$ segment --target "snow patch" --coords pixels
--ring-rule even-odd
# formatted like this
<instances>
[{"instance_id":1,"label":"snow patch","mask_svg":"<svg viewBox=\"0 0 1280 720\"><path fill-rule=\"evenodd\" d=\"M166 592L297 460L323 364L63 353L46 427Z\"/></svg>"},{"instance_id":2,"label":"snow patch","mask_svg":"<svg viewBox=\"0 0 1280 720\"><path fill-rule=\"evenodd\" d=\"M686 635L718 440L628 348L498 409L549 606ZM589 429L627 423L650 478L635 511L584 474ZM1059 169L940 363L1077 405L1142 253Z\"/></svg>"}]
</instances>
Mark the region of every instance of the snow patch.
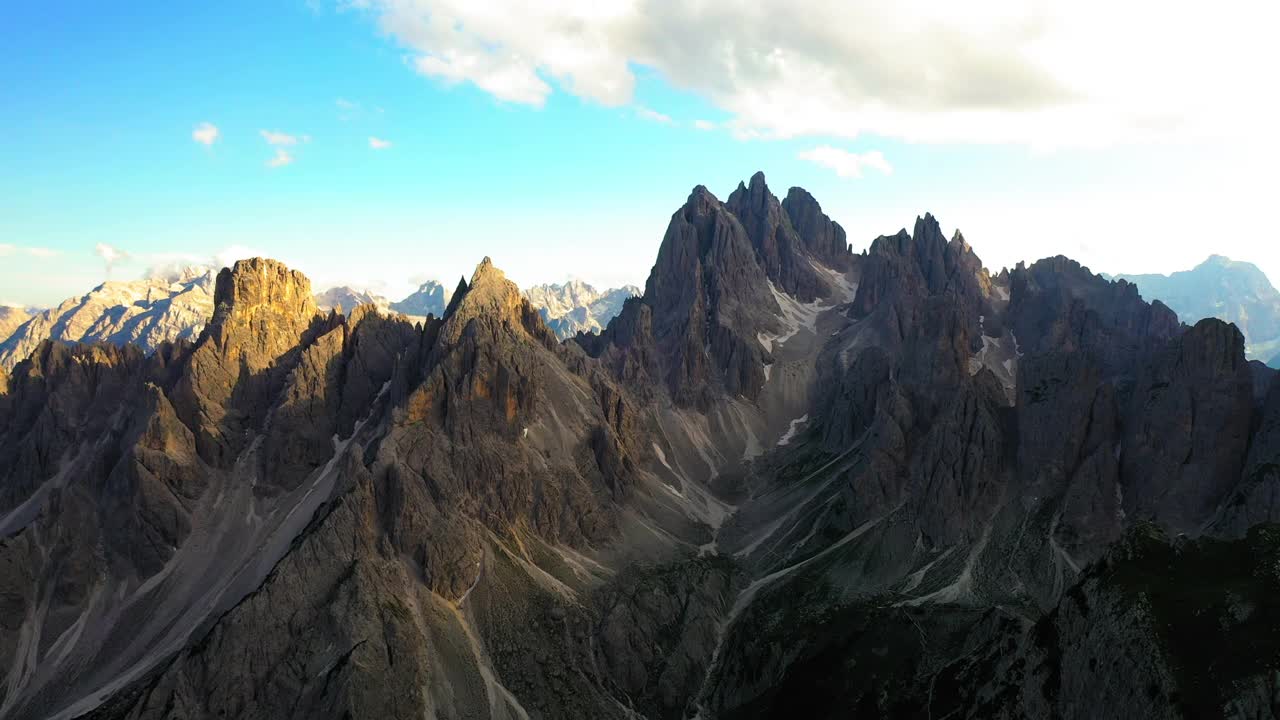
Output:
<instances>
[{"instance_id":1,"label":"snow patch","mask_svg":"<svg viewBox=\"0 0 1280 720\"><path fill-rule=\"evenodd\" d=\"M819 300L807 304L801 303L789 295L781 291L770 280L769 287L781 311L780 319L783 326L783 332L776 334L758 333L757 338L766 351L774 352L804 328L816 333L817 318L825 308Z\"/></svg>"},{"instance_id":2,"label":"snow patch","mask_svg":"<svg viewBox=\"0 0 1280 720\"><path fill-rule=\"evenodd\" d=\"M798 418L792 420L787 431L777 442L777 446L781 447L787 445L795 436L800 426L808 422L809 417L807 413Z\"/></svg>"}]
</instances>

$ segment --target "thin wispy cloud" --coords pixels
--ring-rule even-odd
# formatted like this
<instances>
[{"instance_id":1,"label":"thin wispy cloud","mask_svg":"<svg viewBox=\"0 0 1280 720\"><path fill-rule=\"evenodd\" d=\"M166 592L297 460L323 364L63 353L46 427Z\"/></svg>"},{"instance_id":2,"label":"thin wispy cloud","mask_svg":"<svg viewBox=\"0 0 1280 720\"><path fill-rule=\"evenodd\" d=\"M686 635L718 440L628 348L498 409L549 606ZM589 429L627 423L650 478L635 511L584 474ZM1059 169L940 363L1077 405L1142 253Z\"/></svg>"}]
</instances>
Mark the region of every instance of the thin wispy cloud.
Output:
<instances>
[{"instance_id":1,"label":"thin wispy cloud","mask_svg":"<svg viewBox=\"0 0 1280 720\"><path fill-rule=\"evenodd\" d=\"M371 136L368 140L369 146L371 149L378 150L383 150L392 147L392 142L381 138Z\"/></svg>"},{"instance_id":2,"label":"thin wispy cloud","mask_svg":"<svg viewBox=\"0 0 1280 720\"><path fill-rule=\"evenodd\" d=\"M693 125L697 130L708 131L716 129L717 125L713 122L701 119L698 119L694 121Z\"/></svg>"},{"instance_id":3,"label":"thin wispy cloud","mask_svg":"<svg viewBox=\"0 0 1280 720\"><path fill-rule=\"evenodd\" d=\"M276 148L275 155L266 162L267 167L272 168L279 168L293 163L295 159L294 156L283 148Z\"/></svg>"},{"instance_id":4,"label":"thin wispy cloud","mask_svg":"<svg viewBox=\"0 0 1280 720\"><path fill-rule=\"evenodd\" d=\"M61 251L49 248L30 246L19 246L11 244L0 244L0 257L4 257L24 255L37 258L44 259L52 258L61 255Z\"/></svg>"},{"instance_id":5,"label":"thin wispy cloud","mask_svg":"<svg viewBox=\"0 0 1280 720\"><path fill-rule=\"evenodd\" d=\"M862 178L865 170L875 170L884 175L892 174L893 169L880 151L874 150L859 154L826 145L799 152L798 158L832 170L839 176L845 178Z\"/></svg>"},{"instance_id":6,"label":"thin wispy cloud","mask_svg":"<svg viewBox=\"0 0 1280 720\"><path fill-rule=\"evenodd\" d=\"M267 143L274 146L292 146L298 144L300 140L304 142L309 141L309 136L304 135L300 137L279 131L260 130L260 134Z\"/></svg>"},{"instance_id":7,"label":"thin wispy cloud","mask_svg":"<svg viewBox=\"0 0 1280 720\"><path fill-rule=\"evenodd\" d=\"M220 138L220 131L218 127L209 122L202 122L195 127L192 133L192 139L198 143L207 146L211 146Z\"/></svg>"},{"instance_id":8,"label":"thin wispy cloud","mask_svg":"<svg viewBox=\"0 0 1280 720\"><path fill-rule=\"evenodd\" d=\"M674 120L670 116L643 106L638 106L634 109L638 117L661 124L670 125L674 124Z\"/></svg>"},{"instance_id":9,"label":"thin wispy cloud","mask_svg":"<svg viewBox=\"0 0 1280 720\"><path fill-rule=\"evenodd\" d=\"M350 111L359 109L359 104L344 98L339 98L335 100L335 105L340 109Z\"/></svg>"}]
</instances>

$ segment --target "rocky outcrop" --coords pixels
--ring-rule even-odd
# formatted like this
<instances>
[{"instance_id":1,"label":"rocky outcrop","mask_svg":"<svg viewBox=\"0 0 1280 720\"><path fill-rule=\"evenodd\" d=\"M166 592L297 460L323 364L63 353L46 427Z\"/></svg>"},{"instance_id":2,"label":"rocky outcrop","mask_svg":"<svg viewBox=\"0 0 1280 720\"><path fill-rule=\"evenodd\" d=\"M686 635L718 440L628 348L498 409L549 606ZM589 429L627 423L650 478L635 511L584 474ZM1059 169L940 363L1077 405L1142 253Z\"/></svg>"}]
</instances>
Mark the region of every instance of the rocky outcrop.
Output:
<instances>
[{"instance_id":1,"label":"rocky outcrop","mask_svg":"<svg viewBox=\"0 0 1280 720\"><path fill-rule=\"evenodd\" d=\"M1137 518L1156 521L1171 532L1197 535L1239 480L1249 443L1252 405L1252 377L1243 355L1244 340L1239 330L1218 320L1203 320L1144 368L1138 377L1126 427L1122 456L1126 513Z\"/></svg>"},{"instance_id":2,"label":"rocky outcrop","mask_svg":"<svg viewBox=\"0 0 1280 720\"><path fill-rule=\"evenodd\" d=\"M37 313L6 338L0 340L0 364L10 370L33 353L45 339L79 343L104 342L136 345L148 353L153 352L164 342L182 339L195 339L213 310L214 273L211 269L195 267L131 282L108 281L81 297L69 299L54 308Z\"/></svg>"}]
</instances>

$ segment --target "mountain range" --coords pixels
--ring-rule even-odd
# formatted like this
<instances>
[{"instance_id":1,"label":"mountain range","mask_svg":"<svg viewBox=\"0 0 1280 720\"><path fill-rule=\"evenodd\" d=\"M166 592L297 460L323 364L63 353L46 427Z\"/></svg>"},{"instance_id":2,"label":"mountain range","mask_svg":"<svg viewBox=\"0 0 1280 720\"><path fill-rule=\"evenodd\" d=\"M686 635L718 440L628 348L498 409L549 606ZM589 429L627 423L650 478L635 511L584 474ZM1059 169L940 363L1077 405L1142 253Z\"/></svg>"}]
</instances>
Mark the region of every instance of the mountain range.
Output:
<instances>
[{"instance_id":1,"label":"mountain range","mask_svg":"<svg viewBox=\"0 0 1280 720\"><path fill-rule=\"evenodd\" d=\"M598 333L620 312L625 301L629 298L641 294L640 289L631 285L600 292L590 285L579 280L572 280L562 284L543 284L526 289L523 294L540 313L550 329L561 339L572 337L579 333Z\"/></svg>"},{"instance_id":2,"label":"mountain range","mask_svg":"<svg viewBox=\"0 0 1280 720\"><path fill-rule=\"evenodd\" d=\"M56 307L36 312L15 328L0 328L0 367L10 369L29 356L47 339L80 343L104 342L135 345L149 354L165 342L197 337L213 311L214 271L201 267L189 267L135 281L107 281L80 297L68 299Z\"/></svg>"},{"instance_id":3,"label":"mountain range","mask_svg":"<svg viewBox=\"0 0 1280 720\"><path fill-rule=\"evenodd\" d=\"M105 282L82 297L68 299L55 308L44 310L0 306L0 366L9 370L28 357L45 338L70 343L103 341L121 345L134 343L150 354L163 342L196 337L214 309L212 290L215 269L190 266L174 273L161 274L136 281ZM525 292L559 337L568 337L578 332L598 331L620 310L623 299L639 292L634 286L601 292L580 282L571 281L561 285L538 285ZM333 287L313 296L319 310L351 310L369 304L382 313L399 313L416 322L443 315L450 295L438 281L428 281L406 298L394 303L383 296L346 286Z\"/></svg>"},{"instance_id":4,"label":"mountain range","mask_svg":"<svg viewBox=\"0 0 1280 720\"><path fill-rule=\"evenodd\" d=\"M426 281L415 292L399 302L391 303L391 309L402 314L413 317L425 317L429 315L439 318L443 315L452 294L442 285L435 281Z\"/></svg>"},{"instance_id":5,"label":"mountain range","mask_svg":"<svg viewBox=\"0 0 1280 720\"><path fill-rule=\"evenodd\" d=\"M1275 371L1247 359L1241 330L1216 318L1185 326L1168 306L1060 256L992 275L959 231L948 239L930 214L858 254L809 192L793 187L780 201L759 172L722 200L700 185L672 215L645 285L601 331L559 340L538 308L487 257L423 323L361 305L346 314L318 308L308 278L271 259L242 260L216 274L212 311L199 335L158 345L43 342L0 383L0 715L6 718L759 718L774 717L997 718L1274 717L1280 704L1280 389Z\"/></svg>"},{"instance_id":6,"label":"mountain range","mask_svg":"<svg viewBox=\"0 0 1280 720\"><path fill-rule=\"evenodd\" d=\"M363 305L372 305L380 312L386 313L390 311L391 302L385 297L346 286L338 286L314 295L315 303L320 310L337 310L341 312L353 310Z\"/></svg>"},{"instance_id":7,"label":"mountain range","mask_svg":"<svg viewBox=\"0 0 1280 720\"><path fill-rule=\"evenodd\" d=\"M1269 360L1272 367L1280 367L1280 294L1260 269L1251 263L1235 261L1219 255L1213 255L1192 270L1165 275L1151 274L1118 276L1137 285L1144 298L1157 298L1176 311L1184 321L1193 323L1201 318L1215 317L1236 325L1246 337L1246 354L1254 359Z\"/></svg>"}]
</instances>

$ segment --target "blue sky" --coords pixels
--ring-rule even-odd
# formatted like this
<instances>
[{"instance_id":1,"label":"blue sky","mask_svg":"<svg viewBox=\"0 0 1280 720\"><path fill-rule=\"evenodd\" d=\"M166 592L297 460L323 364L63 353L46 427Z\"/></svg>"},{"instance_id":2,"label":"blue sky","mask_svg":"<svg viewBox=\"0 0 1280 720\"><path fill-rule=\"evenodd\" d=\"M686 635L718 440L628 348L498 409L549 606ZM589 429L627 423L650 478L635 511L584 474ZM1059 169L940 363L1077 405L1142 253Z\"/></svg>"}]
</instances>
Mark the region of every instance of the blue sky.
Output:
<instances>
[{"instance_id":1,"label":"blue sky","mask_svg":"<svg viewBox=\"0 0 1280 720\"><path fill-rule=\"evenodd\" d=\"M958 226L991 267L1063 252L1106 272L1167 272L1188 267L1214 251L1253 261L1280 278L1273 233L1255 213L1273 201L1275 142L1255 131L1275 117L1275 92L1247 81L1256 57L1219 57L1232 80L1170 61L1111 84L1114 71L1055 61L1054 47L1073 48L1070 32L1007 30L1006 7L994 6L982 26L941 14L924 37L948 53L915 58L876 47L881 37L735 15L734 4L688 16L644 3L545 3L402 0L114 4L52 1L6 8L0 96L0 302L45 305L82 293L109 275L101 250L125 255L109 269L112 279L132 279L153 267L265 253L308 272L318 288L345 282L398 297L426 278L454 281L487 254L521 285L579 277L600 285L643 284L670 214L697 183L725 198L738 182L761 168L780 197L791 184L808 188L860 247L932 210L948 230ZM1241 14L1200 33L1212 47L1232 48L1260 19ZM1203 82L1206 104L1255 119L1220 124L1179 97ZM810 8L858 26L858 3ZM719 63L710 32L729 35L736 58ZM1179 93L1158 94L1166 70L1177 74ZM1080 25L1075 15L1052 17L1051 29ZM216 138L195 139L203 122L217 128ZM1169 117L1188 132L1163 133ZM1120 34L1115 52L1135 41ZM970 49L991 44L990 58Z\"/></svg>"}]
</instances>

